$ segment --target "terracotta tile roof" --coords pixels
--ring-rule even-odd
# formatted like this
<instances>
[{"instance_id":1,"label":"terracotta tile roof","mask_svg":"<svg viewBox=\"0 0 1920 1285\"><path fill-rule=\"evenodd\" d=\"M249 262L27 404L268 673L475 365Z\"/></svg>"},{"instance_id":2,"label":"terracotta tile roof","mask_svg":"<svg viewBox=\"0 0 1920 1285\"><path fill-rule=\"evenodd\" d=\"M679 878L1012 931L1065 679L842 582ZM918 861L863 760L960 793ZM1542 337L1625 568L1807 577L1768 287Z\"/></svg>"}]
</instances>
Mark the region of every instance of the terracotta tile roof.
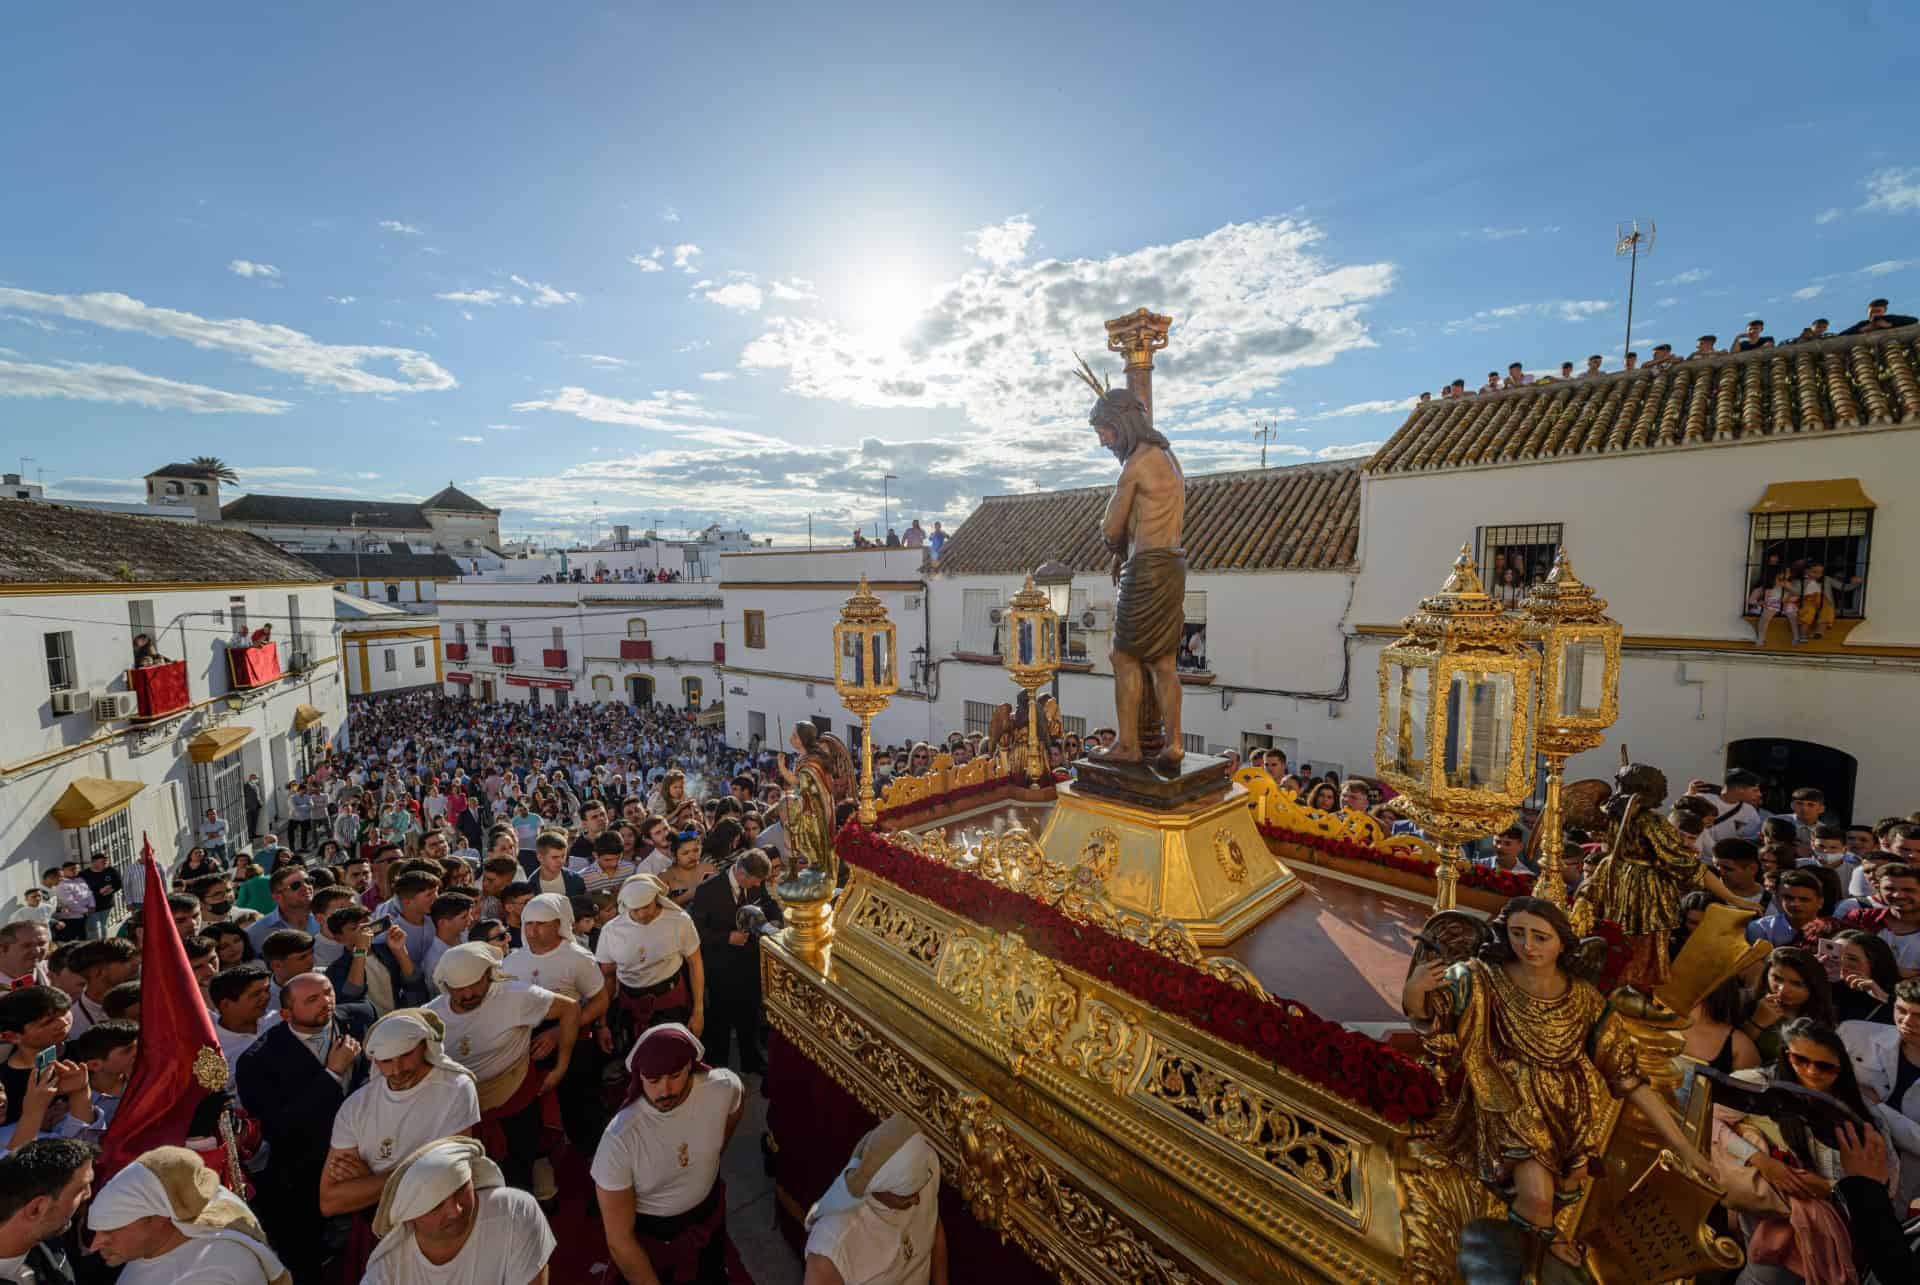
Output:
<instances>
[{"instance_id":1,"label":"terracotta tile roof","mask_svg":"<svg viewBox=\"0 0 1920 1285\"><path fill-rule=\"evenodd\" d=\"M450 484L420 505L423 511L451 511L481 514L499 514L500 510L491 508Z\"/></svg>"},{"instance_id":2,"label":"terracotta tile roof","mask_svg":"<svg viewBox=\"0 0 1920 1285\"><path fill-rule=\"evenodd\" d=\"M1189 477L1183 541L1190 571L1324 569L1352 565L1356 552L1359 521L1360 461L1354 460ZM944 546L936 568L942 574L1004 574L1026 572L1053 558L1065 561L1077 571L1105 572L1111 563L1097 532L1111 486L1021 495L987 497Z\"/></svg>"},{"instance_id":3,"label":"terracotta tile roof","mask_svg":"<svg viewBox=\"0 0 1920 1285\"><path fill-rule=\"evenodd\" d=\"M427 530L431 528L418 503L367 501L259 494L249 494L222 505L222 517L227 522L339 527L350 527Z\"/></svg>"},{"instance_id":4,"label":"terracotta tile roof","mask_svg":"<svg viewBox=\"0 0 1920 1285\"><path fill-rule=\"evenodd\" d=\"M325 584L328 578L307 562L241 529L161 518L112 513L48 503L12 501L0 503L0 584L90 584L197 583L215 585L257 582Z\"/></svg>"},{"instance_id":5,"label":"terracotta tile roof","mask_svg":"<svg viewBox=\"0 0 1920 1285\"><path fill-rule=\"evenodd\" d=\"M1676 363L1663 368L1549 383L1420 406L1366 466L1375 475L1574 456L1613 455L1672 446L1920 423L1920 325Z\"/></svg>"},{"instance_id":6,"label":"terracotta tile roof","mask_svg":"<svg viewBox=\"0 0 1920 1285\"><path fill-rule=\"evenodd\" d=\"M351 552L305 553L296 555L326 574L337 579L372 580L395 578L460 578L465 570L451 557L443 553L418 554L410 552L363 552L357 556Z\"/></svg>"},{"instance_id":7,"label":"terracotta tile roof","mask_svg":"<svg viewBox=\"0 0 1920 1285\"><path fill-rule=\"evenodd\" d=\"M217 474L212 469L202 466L184 463L170 463L145 475L149 478L159 476L178 478L218 480Z\"/></svg>"}]
</instances>

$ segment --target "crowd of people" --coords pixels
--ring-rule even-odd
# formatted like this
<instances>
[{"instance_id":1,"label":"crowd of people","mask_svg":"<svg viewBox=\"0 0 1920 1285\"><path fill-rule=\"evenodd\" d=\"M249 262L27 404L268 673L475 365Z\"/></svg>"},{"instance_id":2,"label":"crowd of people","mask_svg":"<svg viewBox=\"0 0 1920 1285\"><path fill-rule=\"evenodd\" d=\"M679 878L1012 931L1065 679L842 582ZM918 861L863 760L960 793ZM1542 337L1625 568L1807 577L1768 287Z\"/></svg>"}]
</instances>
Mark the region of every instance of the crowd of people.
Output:
<instances>
[{"instance_id":1,"label":"crowd of people","mask_svg":"<svg viewBox=\"0 0 1920 1285\"><path fill-rule=\"evenodd\" d=\"M687 713L661 706L489 704L414 692L355 702L345 739L276 805L251 794L245 830L212 812L167 872L167 908L229 1072L231 1090L203 1103L183 1147L152 1150L97 1185L91 1167L131 1076L139 1043L147 903L122 913L126 889L104 855L58 868L0 934L0 1090L0 1277L30 1269L33 1281L129 1281L483 1283L585 1280L601 1263L630 1283L736 1280L720 1157L766 1084L767 1039L756 951L783 916L767 887L795 859L788 837L800 740L739 751ZM1920 820L1841 824L1816 789L1795 789L1787 814L1764 811L1760 778L1734 771L1722 785L1696 780L1668 814L1726 895L1764 904L1747 931L1776 948L1753 976L1732 979L1694 1012L1686 1051L1724 1073L1811 1088L1844 1104L1863 1126L1845 1142L1723 1109L1712 1157L1729 1195L1720 1216L1768 1281L1827 1281L1826 1267L1904 1250L1897 1223L1920 1188ZM948 1280L937 1155L909 1120L894 1117L866 1136L805 1222L808 1284ZM1401 831L1379 787L1255 749L1245 759L1305 805ZM879 780L1017 751L1009 732L954 731L942 740L875 748ZM1512 873L1532 870L1526 829L1494 835L1475 859ZM1115 735L1105 728L1048 738L1055 774ZM1602 845L1575 830L1561 862L1569 898ZM230 1190L214 1178L231 1133L246 1179ZM1675 950L1712 902L1706 891L1690 894Z\"/></svg>"},{"instance_id":2,"label":"crowd of people","mask_svg":"<svg viewBox=\"0 0 1920 1285\"><path fill-rule=\"evenodd\" d=\"M1504 376L1497 370L1489 370L1485 384L1470 389L1464 376L1444 385L1437 396L1442 400L1455 400L1534 384L1573 380L1615 373L1605 370L1601 353L1587 356L1584 368L1576 371L1573 360L1561 361L1557 374L1533 375L1518 360L1510 363ZM1765 333L1766 321L1753 318L1723 350L1715 333L1698 336L1695 349L1684 358L1676 356L1670 343L1655 345L1647 368L1658 368L1686 360L1776 347L1775 338ZM1913 316L1889 313L1889 301L1883 297L1870 300L1864 318L1843 330L1831 333L1828 318L1816 318L1794 338L1784 342L1789 345L1843 335L1850 335L1913 325L1920 321ZM1641 367L1637 351L1626 351L1622 370L1630 372ZM1424 405L1436 396L1429 390L1419 394L1418 401Z\"/></svg>"}]
</instances>

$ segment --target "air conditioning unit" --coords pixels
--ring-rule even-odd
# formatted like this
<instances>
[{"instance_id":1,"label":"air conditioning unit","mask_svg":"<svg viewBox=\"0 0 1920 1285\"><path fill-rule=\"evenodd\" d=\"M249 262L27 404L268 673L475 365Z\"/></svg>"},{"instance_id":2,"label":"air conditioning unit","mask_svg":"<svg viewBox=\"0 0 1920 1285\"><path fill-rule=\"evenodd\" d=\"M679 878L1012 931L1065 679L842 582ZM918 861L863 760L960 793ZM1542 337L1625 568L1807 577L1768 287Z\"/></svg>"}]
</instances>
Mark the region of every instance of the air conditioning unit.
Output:
<instances>
[{"instance_id":1,"label":"air conditioning unit","mask_svg":"<svg viewBox=\"0 0 1920 1285\"><path fill-rule=\"evenodd\" d=\"M130 718L138 714L139 706L137 694L130 692L117 692L103 695L95 699L92 706L94 719L102 721Z\"/></svg>"},{"instance_id":2,"label":"air conditioning unit","mask_svg":"<svg viewBox=\"0 0 1920 1285\"><path fill-rule=\"evenodd\" d=\"M1100 632L1110 628L1111 609L1103 607L1085 609L1080 615L1080 627L1085 630Z\"/></svg>"},{"instance_id":3,"label":"air conditioning unit","mask_svg":"<svg viewBox=\"0 0 1920 1285\"><path fill-rule=\"evenodd\" d=\"M51 692L51 706L53 713L61 715L86 712L90 709L93 698L91 692L81 689L65 689Z\"/></svg>"}]
</instances>

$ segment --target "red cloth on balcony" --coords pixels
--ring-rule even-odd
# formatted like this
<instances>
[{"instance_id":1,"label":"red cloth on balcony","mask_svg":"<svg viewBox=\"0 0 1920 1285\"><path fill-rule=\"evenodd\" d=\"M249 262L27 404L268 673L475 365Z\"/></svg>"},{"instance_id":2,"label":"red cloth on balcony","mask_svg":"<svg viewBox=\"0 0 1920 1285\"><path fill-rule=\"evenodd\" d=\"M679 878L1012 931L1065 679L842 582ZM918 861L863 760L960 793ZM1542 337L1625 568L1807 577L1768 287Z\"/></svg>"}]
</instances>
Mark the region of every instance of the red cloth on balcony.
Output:
<instances>
[{"instance_id":1,"label":"red cloth on balcony","mask_svg":"<svg viewBox=\"0 0 1920 1285\"><path fill-rule=\"evenodd\" d=\"M169 663L136 668L129 672L129 685L138 697L139 716L143 718L157 717L183 708L191 701L185 661L174 661Z\"/></svg>"},{"instance_id":2,"label":"red cloth on balcony","mask_svg":"<svg viewBox=\"0 0 1920 1285\"><path fill-rule=\"evenodd\" d=\"M652 660L651 640L620 640L620 658L624 660Z\"/></svg>"},{"instance_id":3,"label":"red cloth on balcony","mask_svg":"<svg viewBox=\"0 0 1920 1285\"><path fill-rule=\"evenodd\" d=\"M227 651L233 687L248 688L261 686L280 677L282 673L278 645L271 643L261 646L231 647Z\"/></svg>"},{"instance_id":4,"label":"red cloth on balcony","mask_svg":"<svg viewBox=\"0 0 1920 1285\"><path fill-rule=\"evenodd\" d=\"M468 645L463 643L449 643L445 645L445 656L451 660L466 660L468 656Z\"/></svg>"},{"instance_id":5,"label":"red cloth on balcony","mask_svg":"<svg viewBox=\"0 0 1920 1285\"><path fill-rule=\"evenodd\" d=\"M566 668L568 664L568 652L563 649L542 649L543 663L548 668Z\"/></svg>"}]
</instances>

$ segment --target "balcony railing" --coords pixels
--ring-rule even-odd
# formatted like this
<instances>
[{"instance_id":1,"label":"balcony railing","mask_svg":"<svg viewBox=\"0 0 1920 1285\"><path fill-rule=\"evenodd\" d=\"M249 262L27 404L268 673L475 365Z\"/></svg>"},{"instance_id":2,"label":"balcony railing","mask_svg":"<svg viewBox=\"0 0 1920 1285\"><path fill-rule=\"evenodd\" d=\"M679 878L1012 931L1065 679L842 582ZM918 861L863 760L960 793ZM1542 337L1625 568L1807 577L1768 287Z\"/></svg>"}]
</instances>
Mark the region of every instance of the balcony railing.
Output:
<instances>
[{"instance_id":1,"label":"balcony railing","mask_svg":"<svg viewBox=\"0 0 1920 1285\"><path fill-rule=\"evenodd\" d=\"M283 676L278 643L269 642L261 645L231 646L226 651L232 688L236 690L248 690L268 685Z\"/></svg>"},{"instance_id":2,"label":"balcony railing","mask_svg":"<svg viewBox=\"0 0 1920 1285\"><path fill-rule=\"evenodd\" d=\"M514 663L514 648L510 645L496 645L491 648L491 658L494 663L504 665L510 665Z\"/></svg>"},{"instance_id":3,"label":"balcony railing","mask_svg":"<svg viewBox=\"0 0 1920 1285\"><path fill-rule=\"evenodd\" d=\"M568 652L564 649L549 649L542 650L543 665L551 669L564 669L568 667Z\"/></svg>"},{"instance_id":4,"label":"balcony railing","mask_svg":"<svg viewBox=\"0 0 1920 1285\"><path fill-rule=\"evenodd\" d=\"M467 661L470 649L466 643L446 643L445 648L446 659L457 661Z\"/></svg>"},{"instance_id":5,"label":"balcony railing","mask_svg":"<svg viewBox=\"0 0 1920 1285\"><path fill-rule=\"evenodd\" d=\"M638 640L626 639L619 642L619 658L623 660L650 661L654 658L651 640Z\"/></svg>"},{"instance_id":6,"label":"balcony railing","mask_svg":"<svg viewBox=\"0 0 1920 1285\"><path fill-rule=\"evenodd\" d=\"M725 643L716 641L713 645L713 661L717 664L721 664L725 663L726 655Z\"/></svg>"},{"instance_id":7,"label":"balcony railing","mask_svg":"<svg viewBox=\"0 0 1920 1285\"><path fill-rule=\"evenodd\" d=\"M137 718L153 720L186 708L191 703L186 663L180 660L157 665L135 668L127 672L128 687L139 698Z\"/></svg>"}]
</instances>

